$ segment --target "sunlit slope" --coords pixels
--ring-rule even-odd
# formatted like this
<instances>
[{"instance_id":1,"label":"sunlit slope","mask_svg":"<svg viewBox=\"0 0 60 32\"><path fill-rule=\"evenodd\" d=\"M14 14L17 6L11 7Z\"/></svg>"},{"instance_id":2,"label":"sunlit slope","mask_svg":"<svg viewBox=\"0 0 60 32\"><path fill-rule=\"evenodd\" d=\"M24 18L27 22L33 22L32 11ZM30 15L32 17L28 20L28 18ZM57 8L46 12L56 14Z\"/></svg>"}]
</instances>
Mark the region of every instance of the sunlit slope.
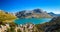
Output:
<instances>
[{"instance_id":1,"label":"sunlit slope","mask_svg":"<svg viewBox=\"0 0 60 32\"><path fill-rule=\"evenodd\" d=\"M0 21L5 22L12 22L15 18L16 20L16 16L14 16L14 15L7 12L5 12L1 10L0 13Z\"/></svg>"}]
</instances>

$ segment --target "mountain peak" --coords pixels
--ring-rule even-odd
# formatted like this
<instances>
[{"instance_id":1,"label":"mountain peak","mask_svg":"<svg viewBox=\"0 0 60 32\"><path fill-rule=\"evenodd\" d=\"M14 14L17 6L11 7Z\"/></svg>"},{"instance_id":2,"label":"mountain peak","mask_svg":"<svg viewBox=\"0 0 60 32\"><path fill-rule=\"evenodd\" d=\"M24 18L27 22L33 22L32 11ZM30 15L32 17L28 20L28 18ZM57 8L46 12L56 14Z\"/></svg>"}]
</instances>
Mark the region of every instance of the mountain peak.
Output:
<instances>
[{"instance_id":1,"label":"mountain peak","mask_svg":"<svg viewBox=\"0 0 60 32\"><path fill-rule=\"evenodd\" d=\"M42 13L44 11L41 9L34 9L33 11L37 13Z\"/></svg>"},{"instance_id":2,"label":"mountain peak","mask_svg":"<svg viewBox=\"0 0 60 32\"><path fill-rule=\"evenodd\" d=\"M50 14L55 14L52 12L50 12Z\"/></svg>"}]
</instances>

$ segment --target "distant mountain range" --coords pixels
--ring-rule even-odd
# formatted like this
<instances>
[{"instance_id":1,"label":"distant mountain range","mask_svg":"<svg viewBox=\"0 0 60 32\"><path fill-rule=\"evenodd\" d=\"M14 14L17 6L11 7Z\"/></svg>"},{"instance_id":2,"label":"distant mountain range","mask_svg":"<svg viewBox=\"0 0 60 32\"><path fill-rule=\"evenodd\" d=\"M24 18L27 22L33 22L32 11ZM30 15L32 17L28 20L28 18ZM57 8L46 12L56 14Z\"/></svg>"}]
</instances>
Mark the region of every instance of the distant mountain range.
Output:
<instances>
[{"instance_id":1,"label":"distant mountain range","mask_svg":"<svg viewBox=\"0 0 60 32\"><path fill-rule=\"evenodd\" d=\"M47 12L42 10L43 9L35 9L33 10L25 10L14 13L9 13L11 14L17 16L19 18L47 18L56 17L60 16L60 14L56 14L52 12L48 13ZM7 14L8 14L8 12L3 11Z\"/></svg>"},{"instance_id":2,"label":"distant mountain range","mask_svg":"<svg viewBox=\"0 0 60 32\"><path fill-rule=\"evenodd\" d=\"M47 12L40 9L35 9L30 11L26 10L22 11L16 13L15 15L19 18L51 18L52 16L47 13Z\"/></svg>"},{"instance_id":3,"label":"distant mountain range","mask_svg":"<svg viewBox=\"0 0 60 32\"><path fill-rule=\"evenodd\" d=\"M60 16L60 14L54 14L53 12L49 12L51 13L47 13L53 17L57 17Z\"/></svg>"}]
</instances>

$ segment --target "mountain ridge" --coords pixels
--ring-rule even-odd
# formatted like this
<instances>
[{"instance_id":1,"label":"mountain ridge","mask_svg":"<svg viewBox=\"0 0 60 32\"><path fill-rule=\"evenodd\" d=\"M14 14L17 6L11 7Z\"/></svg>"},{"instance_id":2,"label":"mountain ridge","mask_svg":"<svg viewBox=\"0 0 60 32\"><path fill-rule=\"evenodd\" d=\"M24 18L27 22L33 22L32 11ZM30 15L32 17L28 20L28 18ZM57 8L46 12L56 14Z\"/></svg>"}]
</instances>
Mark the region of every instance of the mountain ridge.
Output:
<instances>
[{"instance_id":1,"label":"mountain ridge","mask_svg":"<svg viewBox=\"0 0 60 32\"><path fill-rule=\"evenodd\" d=\"M60 16L60 14L56 14L52 12L48 13L48 14L54 17L56 17Z\"/></svg>"},{"instance_id":2,"label":"mountain ridge","mask_svg":"<svg viewBox=\"0 0 60 32\"><path fill-rule=\"evenodd\" d=\"M29 11L26 13L26 10L18 12L15 14L18 18L51 18L53 16L50 16L47 12L40 9L36 9Z\"/></svg>"}]
</instances>

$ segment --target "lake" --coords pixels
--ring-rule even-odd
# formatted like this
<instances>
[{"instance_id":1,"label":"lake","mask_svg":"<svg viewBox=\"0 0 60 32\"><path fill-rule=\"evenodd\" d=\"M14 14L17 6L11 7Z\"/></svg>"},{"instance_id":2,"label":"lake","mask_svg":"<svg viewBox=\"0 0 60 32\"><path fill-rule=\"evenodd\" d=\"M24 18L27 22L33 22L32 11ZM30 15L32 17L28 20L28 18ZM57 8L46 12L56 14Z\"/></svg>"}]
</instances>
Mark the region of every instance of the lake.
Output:
<instances>
[{"instance_id":1,"label":"lake","mask_svg":"<svg viewBox=\"0 0 60 32\"><path fill-rule=\"evenodd\" d=\"M21 24L30 23L37 24L41 24L47 22L48 22L53 18L27 18L29 19L25 18L23 19L16 19L14 22L17 24Z\"/></svg>"}]
</instances>

